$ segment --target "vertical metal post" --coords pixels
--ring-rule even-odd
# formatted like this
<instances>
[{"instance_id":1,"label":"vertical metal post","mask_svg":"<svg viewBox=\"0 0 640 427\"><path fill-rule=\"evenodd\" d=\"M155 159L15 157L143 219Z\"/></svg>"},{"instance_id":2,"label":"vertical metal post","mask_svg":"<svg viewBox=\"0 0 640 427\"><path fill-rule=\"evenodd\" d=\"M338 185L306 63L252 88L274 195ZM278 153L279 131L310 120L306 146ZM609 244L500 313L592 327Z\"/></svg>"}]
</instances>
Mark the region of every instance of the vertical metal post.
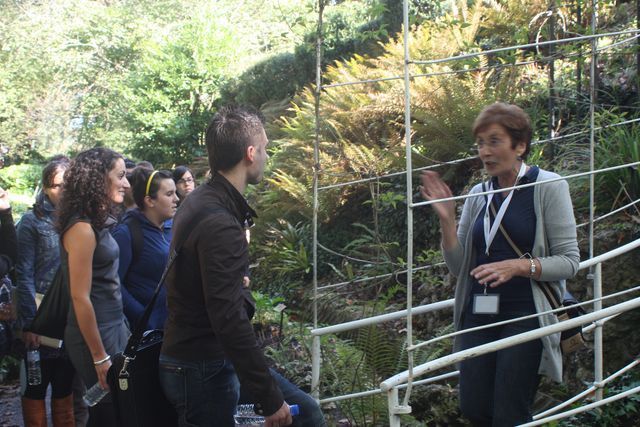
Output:
<instances>
[{"instance_id":1,"label":"vertical metal post","mask_svg":"<svg viewBox=\"0 0 640 427\"><path fill-rule=\"evenodd\" d=\"M403 24L404 60L405 118L406 178L407 229L407 322L407 346L413 346L412 325L412 307L413 303L412 296L413 262L413 207L412 160L411 140L410 71L409 67L410 63L409 42L409 0L403 0ZM409 375L407 387L403 401L403 405L407 408L412 389L413 369L414 362L413 351L408 351L408 367Z\"/></svg>"},{"instance_id":2,"label":"vertical metal post","mask_svg":"<svg viewBox=\"0 0 640 427\"><path fill-rule=\"evenodd\" d=\"M322 36L324 0L318 0L318 17L316 41L316 87L314 100L315 114L314 164L313 167L313 216L312 223L313 245L312 257L313 271L313 322L314 328L318 328L318 284L317 280L318 268L317 263L318 259L317 255L318 243L318 211L319 205L318 192L320 168L319 152L320 138L320 98L322 87L322 45L323 41ZM314 336L312 350L312 395L318 401L320 392L319 388L320 368L320 338Z\"/></svg>"},{"instance_id":3,"label":"vertical metal post","mask_svg":"<svg viewBox=\"0 0 640 427\"><path fill-rule=\"evenodd\" d=\"M582 44L579 43L577 47L578 51L578 55L576 67L576 98L577 105L581 105L579 103L582 99L582 74L583 70L584 60L582 53L583 51ZM576 0L576 11L577 31L582 29L582 0ZM580 108L577 108L577 119L579 120L582 116Z\"/></svg>"},{"instance_id":4,"label":"vertical metal post","mask_svg":"<svg viewBox=\"0 0 640 427\"><path fill-rule=\"evenodd\" d=\"M400 416L393 409L398 406L399 400L398 393L398 389L394 387L390 390L387 393L389 412L389 427L401 427L400 420Z\"/></svg>"},{"instance_id":5,"label":"vertical metal post","mask_svg":"<svg viewBox=\"0 0 640 427\"><path fill-rule=\"evenodd\" d=\"M603 390L600 385L601 385L603 378L603 327L604 323L601 321L597 321L594 333L594 385L596 386L595 397L596 401L602 400L603 396ZM598 263L595 267L593 282L594 289L593 290L594 299L596 299L594 303L594 312L598 311L602 309L602 301L597 299L602 297L602 264Z\"/></svg>"},{"instance_id":6,"label":"vertical metal post","mask_svg":"<svg viewBox=\"0 0 640 427\"><path fill-rule=\"evenodd\" d=\"M549 115L549 122L548 126L549 130L549 138L553 139L555 135L556 113L556 109L555 100L556 96L555 87L555 59L554 61L555 48L555 44L549 44L549 57L551 58L548 69L548 77L549 81L548 85L549 93L548 103ZM548 10L550 14L548 22L549 36L549 40L555 40L555 28L556 24L555 20L556 0L551 0L548 5ZM552 159L555 154L555 144L552 140L550 147L551 151L550 155Z\"/></svg>"},{"instance_id":7,"label":"vertical metal post","mask_svg":"<svg viewBox=\"0 0 640 427\"><path fill-rule=\"evenodd\" d=\"M595 168L595 162L594 158L595 154L595 115L597 67L597 51L598 43L597 38L594 37L591 42L591 55L590 78L590 105L589 109L590 119L590 171L593 172ZM595 185L595 175L592 173L589 177L589 200L590 204L589 209L589 258L594 258L594 211L595 195L594 191ZM592 13L591 26L592 34L595 35L597 30L597 0L592 0Z\"/></svg>"},{"instance_id":8,"label":"vertical metal post","mask_svg":"<svg viewBox=\"0 0 640 427\"><path fill-rule=\"evenodd\" d=\"M321 349L320 336L314 336L312 340L312 375L311 396L319 403L320 392L319 385L320 381Z\"/></svg>"}]
</instances>

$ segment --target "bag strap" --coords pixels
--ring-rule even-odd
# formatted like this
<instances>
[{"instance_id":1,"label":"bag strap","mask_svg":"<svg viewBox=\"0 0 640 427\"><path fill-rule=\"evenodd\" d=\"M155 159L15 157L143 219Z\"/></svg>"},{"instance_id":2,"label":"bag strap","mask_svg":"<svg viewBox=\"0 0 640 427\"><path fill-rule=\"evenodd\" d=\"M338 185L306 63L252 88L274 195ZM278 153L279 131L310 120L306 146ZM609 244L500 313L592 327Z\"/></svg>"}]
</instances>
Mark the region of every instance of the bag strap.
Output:
<instances>
[{"instance_id":1,"label":"bag strap","mask_svg":"<svg viewBox=\"0 0 640 427\"><path fill-rule=\"evenodd\" d=\"M560 308L562 305L557 296L551 287L547 282L536 281L553 309ZM499 226L501 232L509 244L515 252L519 258L523 258L524 254L511 238L501 223ZM495 218L496 213L495 207L492 203L490 206L491 211ZM484 188L484 182L483 184L483 190Z\"/></svg>"},{"instance_id":2,"label":"bag strap","mask_svg":"<svg viewBox=\"0 0 640 427\"><path fill-rule=\"evenodd\" d=\"M142 227L140 220L132 215L130 215L125 219L124 224L126 224L129 229L131 237L132 243L132 257L131 264L135 264L140 257L140 255L144 246L144 238L143 234Z\"/></svg>"},{"instance_id":3,"label":"bag strap","mask_svg":"<svg viewBox=\"0 0 640 427\"><path fill-rule=\"evenodd\" d=\"M192 217L185 228L185 233L178 239L170 252L167 263L152 297L147 305L143 314L138 321L125 349L123 353L125 357L134 358L137 348L141 341L149 320L152 311L163 284L169 271L172 267L184 244L188 239L195 228L197 228L197 224L210 215L219 212L228 212L228 210L223 208L218 208L211 210L201 210Z\"/></svg>"}]
</instances>

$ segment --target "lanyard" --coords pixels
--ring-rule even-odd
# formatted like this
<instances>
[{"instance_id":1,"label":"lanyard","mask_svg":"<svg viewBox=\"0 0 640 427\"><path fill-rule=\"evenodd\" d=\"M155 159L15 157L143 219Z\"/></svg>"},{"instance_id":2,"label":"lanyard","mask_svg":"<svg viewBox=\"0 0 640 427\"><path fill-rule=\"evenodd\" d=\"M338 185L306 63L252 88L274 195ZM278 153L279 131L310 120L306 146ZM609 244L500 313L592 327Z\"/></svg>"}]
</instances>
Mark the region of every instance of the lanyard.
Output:
<instances>
[{"instance_id":1,"label":"lanyard","mask_svg":"<svg viewBox=\"0 0 640 427\"><path fill-rule=\"evenodd\" d=\"M497 213L492 226L490 224L490 208L493 196L493 194L488 195L484 218L484 235L486 247L485 251L486 255L489 255L489 249L492 242L493 241L512 198L515 189L511 189L507 197L506 197ZM526 171L526 166L524 162L522 162L521 166L516 179L516 184ZM493 185L490 180L488 191L493 191Z\"/></svg>"}]
</instances>

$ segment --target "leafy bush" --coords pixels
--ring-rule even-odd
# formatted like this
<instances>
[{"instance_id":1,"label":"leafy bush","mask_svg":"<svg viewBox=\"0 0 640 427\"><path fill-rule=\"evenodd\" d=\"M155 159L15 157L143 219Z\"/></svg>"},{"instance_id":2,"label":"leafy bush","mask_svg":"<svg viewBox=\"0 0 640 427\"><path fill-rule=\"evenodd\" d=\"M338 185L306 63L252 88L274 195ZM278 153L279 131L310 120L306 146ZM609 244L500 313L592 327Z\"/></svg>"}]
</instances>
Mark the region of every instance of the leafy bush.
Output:
<instances>
[{"instance_id":1,"label":"leafy bush","mask_svg":"<svg viewBox=\"0 0 640 427\"><path fill-rule=\"evenodd\" d=\"M557 425L561 427L574 427L589 425L605 427L617 427L637 425L638 414L640 411L640 395L636 394L632 394L624 398L608 404L597 409L576 415L568 419L560 421ZM631 371L608 385L605 389L604 398L616 395L636 387L640 386L640 378L637 373Z\"/></svg>"},{"instance_id":2,"label":"leafy bush","mask_svg":"<svg viewBox=\"0 0 640 427\"><path fill-rule=\"evenodd\" d=\"M10 190L16 193L25 193L29 192L33 193L38 185L41 178L42 165L28 164L24 163L17 165L13 165L0 169L0 183L5 190Z\"/></svg>"}]
</instances>

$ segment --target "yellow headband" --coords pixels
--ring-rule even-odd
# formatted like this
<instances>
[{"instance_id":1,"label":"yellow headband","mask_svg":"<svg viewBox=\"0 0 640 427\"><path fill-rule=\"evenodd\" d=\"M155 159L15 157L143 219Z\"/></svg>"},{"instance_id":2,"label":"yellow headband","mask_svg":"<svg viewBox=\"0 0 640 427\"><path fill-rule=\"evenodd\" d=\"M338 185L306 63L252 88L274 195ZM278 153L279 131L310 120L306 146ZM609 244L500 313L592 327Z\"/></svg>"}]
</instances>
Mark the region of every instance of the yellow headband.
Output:
<instances>
[{"instance_id":1,"label":"yellow headband","mask_svg":"<svg viewBox=\"0 0 640 427\"><path fill-rule=\"evenodd\" d=\"M152 173L149 177L146 186L145 197L150 195L149 194L150 186L153 178L158 171L156 170L152 172Z\"/></svg>"}]
</instances>

